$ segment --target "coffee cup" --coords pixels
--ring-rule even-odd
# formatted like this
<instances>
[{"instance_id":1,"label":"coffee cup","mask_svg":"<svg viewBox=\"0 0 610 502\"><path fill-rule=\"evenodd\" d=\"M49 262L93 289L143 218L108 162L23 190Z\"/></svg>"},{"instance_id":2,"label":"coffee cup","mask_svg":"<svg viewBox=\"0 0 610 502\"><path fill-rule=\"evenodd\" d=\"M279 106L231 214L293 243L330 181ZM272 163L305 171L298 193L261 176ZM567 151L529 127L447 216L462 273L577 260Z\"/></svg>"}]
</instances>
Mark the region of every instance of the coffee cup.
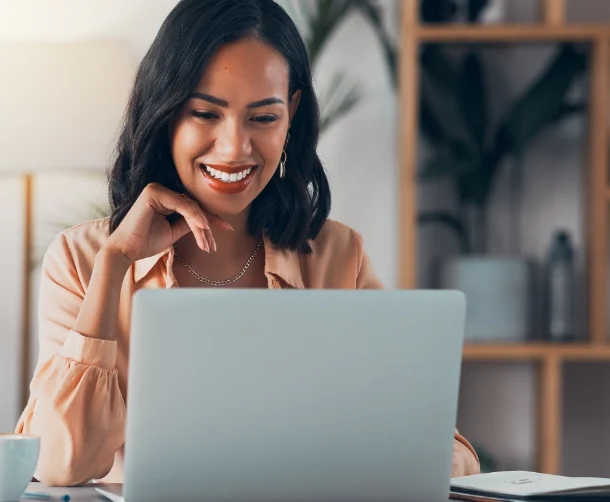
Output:
<instances>
[{"instance_id":1,"label":"coffee cup","mask_svg":"<svg viewBox=\"0 0 610 502\"><path fill-rule=\"evenodd\" d=\"M14 502L19 500L32 479L38 460L40 445L40 438L32 435L8 434L0 433L0 502Z\"/></svg>"}]
</instances>

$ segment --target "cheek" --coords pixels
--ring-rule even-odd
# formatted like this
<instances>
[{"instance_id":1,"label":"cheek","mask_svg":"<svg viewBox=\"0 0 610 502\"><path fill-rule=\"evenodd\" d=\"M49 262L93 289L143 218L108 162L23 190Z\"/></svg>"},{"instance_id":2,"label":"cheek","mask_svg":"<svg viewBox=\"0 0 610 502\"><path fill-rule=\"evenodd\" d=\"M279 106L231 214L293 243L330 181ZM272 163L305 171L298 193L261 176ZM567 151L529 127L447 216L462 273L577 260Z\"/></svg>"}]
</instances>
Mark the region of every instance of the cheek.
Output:
<instances>
[{"instance_id":1,"label":"cheek","mask_svg":"<svg viewBox=\"0 0 610 502\"><path fill-rule=\"evenodd\" d=\"M190 122L186 121L181 121L175 128L171 139L172 155L177 166L182 163L189 162L194 158L201 154L205 147L207 134L201 128Z\"/></svg>"},{"instance_id":2,"label":"cheek","mask_svg":"<svg viewBox=\"0 0 610 502\"><path fill-rule=\"evenodd\" d=\"M269 133L261 137L259 137L257 141L258 146L257 148L264 159L267 167L274 167L280 160L285 140L285 133Z\"/></svg>"}]
</instances>

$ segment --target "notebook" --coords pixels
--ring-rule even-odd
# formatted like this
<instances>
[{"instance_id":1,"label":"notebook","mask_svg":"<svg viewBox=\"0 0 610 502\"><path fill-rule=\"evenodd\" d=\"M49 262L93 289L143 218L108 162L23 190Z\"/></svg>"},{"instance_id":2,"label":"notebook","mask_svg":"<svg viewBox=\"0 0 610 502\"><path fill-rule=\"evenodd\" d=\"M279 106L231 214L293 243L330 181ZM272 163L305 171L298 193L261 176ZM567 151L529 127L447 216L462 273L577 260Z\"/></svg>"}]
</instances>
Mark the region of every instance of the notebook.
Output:
<instances>
[{"instance_id":1,"label":"notebook","mask_svg":"<svg viewBox=\"0 0 610 502\"><path fill-rule=\"evenodd\" d=\"M102 495L112 502L126 502L122 494L122 484L104 484L103 487L96 487L95 490Z\"/></svg>"},{"instance_id":2,"label":"notebook","mask_svg":"<svg viewBox=\"0 0 610 502\"><path fill-rule=\"evenodd\" d=\"M458 500L463 500L475 502L498 501L508 502L519 501L541 502L554 501L568 502L573 501L593 502L610 501L610 478L598 478L570 477L523 471L502 471L455 478L451 479L451 498Z\"/></svg>"}]
</instances>

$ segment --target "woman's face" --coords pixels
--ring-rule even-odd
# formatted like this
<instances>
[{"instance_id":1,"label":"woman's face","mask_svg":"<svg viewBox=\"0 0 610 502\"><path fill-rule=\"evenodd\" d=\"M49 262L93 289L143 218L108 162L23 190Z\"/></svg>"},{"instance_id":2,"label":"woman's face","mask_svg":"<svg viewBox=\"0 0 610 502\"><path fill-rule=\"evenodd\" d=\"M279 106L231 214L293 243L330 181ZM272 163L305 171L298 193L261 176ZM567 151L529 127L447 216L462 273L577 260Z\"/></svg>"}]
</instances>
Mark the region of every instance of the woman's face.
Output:
<instances>
[{"instance_id":1,"label":"woman's face","mask_svg":"<svg viewBox=\"0 0 610 502\"><path fill-rule=\"evenodd\" d=\"M188 193L211 213L228 216L242 213L262 191L278 168L290 123L298 105L300 91L296 92L289 101L289 68L283 57L271 47L255 39L248 38L225 46L217 52L208 65L196 89L181 111L172 128L171 141L172 156L179 176Z\"/></svg>"}]
</instances>

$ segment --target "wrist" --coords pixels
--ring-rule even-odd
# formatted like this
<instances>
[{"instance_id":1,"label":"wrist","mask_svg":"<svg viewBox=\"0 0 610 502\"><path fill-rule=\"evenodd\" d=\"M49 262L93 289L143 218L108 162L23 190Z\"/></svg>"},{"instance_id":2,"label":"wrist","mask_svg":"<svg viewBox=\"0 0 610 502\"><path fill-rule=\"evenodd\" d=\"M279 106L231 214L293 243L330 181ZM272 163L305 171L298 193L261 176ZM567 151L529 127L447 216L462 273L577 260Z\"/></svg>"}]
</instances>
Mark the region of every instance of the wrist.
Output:
<instances>
[{"instance_id":1,"label":"wrist","mask_svg":"<svg viewBox=\"0 0 610 502\"><path fill-rule=\"evenodd\" d=\"M97 254L95 260L95 265L108 270L114 274L120 275L122 279L132 264L132 261L119 250L109 245L104 245Z\"/></svg>"}]
</instances>

